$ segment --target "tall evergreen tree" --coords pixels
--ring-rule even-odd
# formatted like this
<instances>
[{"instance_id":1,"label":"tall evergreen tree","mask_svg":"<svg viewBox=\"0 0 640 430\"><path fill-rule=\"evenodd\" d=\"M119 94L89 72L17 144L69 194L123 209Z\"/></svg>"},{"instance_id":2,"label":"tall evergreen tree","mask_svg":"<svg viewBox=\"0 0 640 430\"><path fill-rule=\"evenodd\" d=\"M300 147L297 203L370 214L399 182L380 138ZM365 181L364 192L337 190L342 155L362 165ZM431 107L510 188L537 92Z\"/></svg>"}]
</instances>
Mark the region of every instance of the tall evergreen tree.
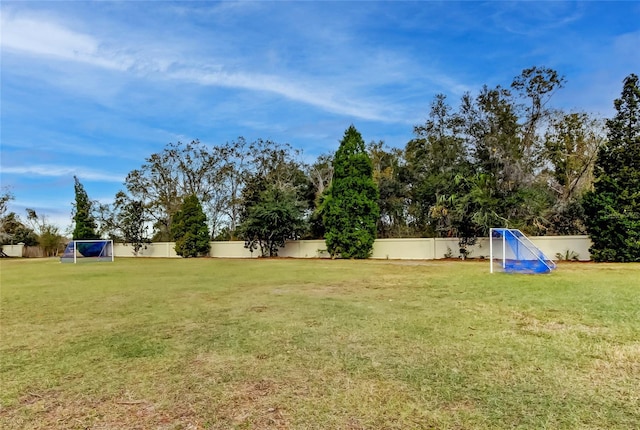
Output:
<instances>
[{"instance_id":1,"label":"tall evergreen tree","mask_svg":"<svg viewBox=\"0 0 640 430\"><path fill-rule=\"evenodd\" d=\"M376 223L379 217L379 210L378 203L379 193L373 178L371 161L366 151L363 138L352 124L346 131L334 158L334 177L324 202L324 223L326 231L325 238L328 251L333 257L352 258L366 258L370 256L376 235Z\"/></svg>"},{"instance_id":2,"label":"tall evergreen tree","mask_svg":"<svg viewBox=\"0 0 640 430\"><path fill-rule=\"evenodd\" d=\"M592 241L591 256L595 261L640 261L640 89L638 75L632 74L625 78L621 97L615 100L614 105L617 112L614 118L607 121L608 135L608 142L600 147L595 166L595 175L594 190L586 195L584 205L585 209L587 229Z\"/></svg>"},{"instance_id":3,"label":"tall evergreen tree","mask_svg":"<svg viewBox=\"0 0 640 430\"><path fill-rule=\"evenodd\" d=\"M172 236L175 241L175 249L177 254L184 257L195 257L208 254L210 249L210 240L206 216L203 211L200 201L196 195L192 194L185 198L181 207L174 216L171 225L171 230Z\"/></svg>"},{"instance_id":4,"label":"tall evergreen tree","mask_svg":"<svg viewBox=\"0 0 640 430\"><path fill-rule=\"evenodd\" d=\"M73 214L74 228L72 236L74 240L86 240L99 239L99 236L96 232L97 224L93 212L93 203L89 198L82 184L76 176L74 176L75 186L74 184L75 196L75 200Z\"/></svg>"}]
</instances>

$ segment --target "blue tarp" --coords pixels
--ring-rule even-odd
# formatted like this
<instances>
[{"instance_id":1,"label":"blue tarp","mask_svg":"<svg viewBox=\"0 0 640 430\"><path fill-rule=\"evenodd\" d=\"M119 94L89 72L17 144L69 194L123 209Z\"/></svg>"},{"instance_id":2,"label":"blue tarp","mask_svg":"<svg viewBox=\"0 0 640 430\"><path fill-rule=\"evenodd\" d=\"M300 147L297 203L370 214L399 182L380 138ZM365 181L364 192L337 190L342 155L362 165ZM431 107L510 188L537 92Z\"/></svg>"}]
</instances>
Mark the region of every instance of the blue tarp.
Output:
<instances>
[{"instance_id":1,"label":"blue tarp","mask_svg":"<svg viewBox=\"0 0 640 430\"><path fill-rule=\"evenodd\" d=\"M110 251L110 241L93 241L91 242L70 242L66 247L64 252L61 257L61 262L74 262L76 259L89 258L100 261L111 261L112 259ZM74 247L74 243L77 248L77 251Z\"/></svg>"},{"instance_id":2,"label":"blue tarp","mask_svg":"<svg viewBox=\"0 0 640 430\"><path fill-rule=\"evenodd\" d=\"M97 257L101 255L106 244L105 242L80 242L76 244L78 253L84 257ZM66 248L64 252L63 257L68 257L73 258L74 256L73 242L71 242Z\"/></svg>"},{"instance_id":3,"label":"blue tarp","mask_svg":"<svg viewBox=\"0 0 640 430\"><path fill-rule=\"evenodd\" d=\"M493 229L493 238L504 238L505 244L509 251L504 261L504 271L510 273L549 273L556 265L541 252L537 247L533 246L523 233L518 230L502 228L503 229ZM526 245L527 241L531 245Z\"/></svg>"}]
</instances>

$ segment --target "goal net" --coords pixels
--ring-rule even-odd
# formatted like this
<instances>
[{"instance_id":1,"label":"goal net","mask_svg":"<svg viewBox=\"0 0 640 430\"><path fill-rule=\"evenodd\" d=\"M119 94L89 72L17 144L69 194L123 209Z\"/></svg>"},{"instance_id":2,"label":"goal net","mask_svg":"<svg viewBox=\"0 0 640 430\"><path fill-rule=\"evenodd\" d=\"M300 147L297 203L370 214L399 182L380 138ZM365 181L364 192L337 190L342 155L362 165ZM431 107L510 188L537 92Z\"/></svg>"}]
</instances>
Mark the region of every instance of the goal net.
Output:
<instances>
[{"instance_id":1,"label":"goal net","mask_svg":"<svg viewBox=\"0 0 640 430\"><path fill-rule=\"evenodd\" d=\"M61 263L74 263L95 261L100 262L114 262L113 245L113 240L75 240L68 243L61 257Z\"/></svg>"},{"instance_id":2,"label":"goal net","mask_svg":"<svg viewBox=\"0 0 640 430\"><path fill-rule=\"evenodd\" d=\"M543 252L538 248L518 229L496 228L490 229L490 270L492 274L496 270L512 273L548 273L557 267L554 261L545 256Z\"/></svg>"}]
</instances>

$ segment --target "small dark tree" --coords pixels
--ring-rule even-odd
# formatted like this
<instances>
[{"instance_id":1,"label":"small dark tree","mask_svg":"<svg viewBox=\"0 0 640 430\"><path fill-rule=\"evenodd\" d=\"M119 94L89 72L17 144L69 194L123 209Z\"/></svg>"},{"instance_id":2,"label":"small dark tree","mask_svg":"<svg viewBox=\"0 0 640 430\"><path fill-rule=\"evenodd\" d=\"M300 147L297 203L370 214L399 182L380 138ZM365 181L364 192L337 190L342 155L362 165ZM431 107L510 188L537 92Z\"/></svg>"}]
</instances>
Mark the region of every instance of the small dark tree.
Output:
<instances>
[{"instance_id":1,"label":"small dark tree","mask_svg":"<svg viewBox=\"0 0 640 430\"><path fill-rule=\"evenodd\" d=\"M12 243L13 235L13 231L16 227L16 223L20 224L15 213L8 213L8 203L15 198L7 189L3 188L0 194L0 244Z\"/></svg>"},{"instance_id":2,"label":"small dark tree","mask_svg":"<svg viewBox=\"0 0 640 430\"><path fill-rule=\"evenodd\" d=\"M5 188L4 187L0 193L0 219L4 218L4 217L8 210L8 203L12 200L14 199L13 193L12 195L9 190Z\"/></svg>"},{"instance_id":3,"label":"small dark tree","mask_svg":"<svg viewBox=\"0 0 640 430\"><path fill-rule=\"evenodd\" d=\"M138 200L129 200L124 193L121 192L116 195L116 207L118 211L116 218L117 227L121 234L123 242L131 245L133 249L133 255L137 256L140 251L145 248L147 244L151 242L148 236L148 223L152 221L142 201Z\"/></svg>"},{"instance_id":4,"label":"small dark tree","mask_svg":"<svg viewBox=\"0 0 640 430\"><path fill-rule=\"evenodd\" d=\"M176 213L173 218L171 226L171 230L172 236L175 241L175 249L177 254L186 258L207 255L210 249L210 240L206 216L203 211L200 201L194 193L185 198L180 209Z\"/></svg>"},{"instance_id":5,"label":"small dark tree","mask_svg":"<svg viewBox=\"0 0 640 430\"><path fill-rule=\"evenodd\" d=\"M249 248L251 252L259 246L263 257L273 257L278 255L278 248L284 247L286 240L298 238L305 226L302 210L302 202L298 201L295 189L286 189L273 185L269 185L266 190L261 193L259 201L248 209L248 213L245 219L238 229L238 233L245 239L245 247Z\"/></svg>"},{"instance_id":6,"label":"small dark tree","mask_svg":"<svg viewBox=\"0 0 640 430\"><path fill-rule=\"evenodd\" d=\"M608 141L599 149L594 172L595 177L594 190L586 195L584 203L587 229L593 243L590 250L592 259L596 261L616 261L621 262L640 261L640 89L638 75L632 74L625 78L621 98L615 100L614 105L617 112L614 118L607 121Z\"/></svg>"},{"instance_id":7,"label":"small dark tree","mask_svg":"<svg viewBox=\"0 0 640 430\"><path fill-rule=\"evenodd\" d=\"M93 203L89 198L83 186L77 177L74 175L75 187L75 201L73 213L74 229L72 234L73 240L87 240L98 239L99 237L96 231L97 225L92 212L93 208Z\"/></svg>"},{"instance_id":8,"label":"small dark tree","mask_svg":"<svg viewBox=\"0 0 640 430\"><path fill-rule=\"evenodd\" d=\"M376 226L379 216L379 209L378 204L379 194L373 178L371 161L366 151L363 138L352 124L346 131L334 158L334 177L324 202L324 223L326 231L325 238L328 250L332 257L351 258L368 258L372 251L373 243L376 237Z\"/></svg>"}]
</instances>

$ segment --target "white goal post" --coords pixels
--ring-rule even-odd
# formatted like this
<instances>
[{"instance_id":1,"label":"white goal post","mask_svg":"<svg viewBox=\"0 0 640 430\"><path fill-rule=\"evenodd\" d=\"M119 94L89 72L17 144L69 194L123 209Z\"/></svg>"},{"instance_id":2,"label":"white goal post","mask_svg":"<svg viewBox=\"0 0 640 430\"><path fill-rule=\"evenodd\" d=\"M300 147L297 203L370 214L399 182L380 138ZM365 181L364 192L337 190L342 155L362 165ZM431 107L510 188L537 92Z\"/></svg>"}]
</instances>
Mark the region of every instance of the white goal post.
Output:
<instances>
[{"instance_id":1,"label":"white goal post","mask_svg":"<svg viewBox=\"0 0 640 430\"><path fill-rule=\"evenodd\" d=\"M114 262L114 249L112 240L73 240L67 244L64 252L60 258L61 263L73 263L93 261L100 262Z\"/></svg>"}]
</instances>

